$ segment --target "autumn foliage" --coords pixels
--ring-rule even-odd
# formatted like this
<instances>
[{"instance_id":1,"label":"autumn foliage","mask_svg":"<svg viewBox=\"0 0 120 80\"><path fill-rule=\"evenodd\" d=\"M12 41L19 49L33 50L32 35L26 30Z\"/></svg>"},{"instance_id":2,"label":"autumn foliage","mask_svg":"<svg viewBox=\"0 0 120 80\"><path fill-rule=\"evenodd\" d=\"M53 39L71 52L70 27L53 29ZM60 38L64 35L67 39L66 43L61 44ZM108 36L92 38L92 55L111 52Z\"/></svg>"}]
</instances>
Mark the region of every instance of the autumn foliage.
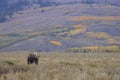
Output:
<instances>
[{"instance_id":1,"label":"autumn foliage","mask_svg":"<svg viewBox=\"0 0 120 80\"><path fill-rule=\"evenodd\" d=\"M62 46L62 43L58 41L53 40L49 42L52 44L58 46Z\"/></svg>"}]
</instances>

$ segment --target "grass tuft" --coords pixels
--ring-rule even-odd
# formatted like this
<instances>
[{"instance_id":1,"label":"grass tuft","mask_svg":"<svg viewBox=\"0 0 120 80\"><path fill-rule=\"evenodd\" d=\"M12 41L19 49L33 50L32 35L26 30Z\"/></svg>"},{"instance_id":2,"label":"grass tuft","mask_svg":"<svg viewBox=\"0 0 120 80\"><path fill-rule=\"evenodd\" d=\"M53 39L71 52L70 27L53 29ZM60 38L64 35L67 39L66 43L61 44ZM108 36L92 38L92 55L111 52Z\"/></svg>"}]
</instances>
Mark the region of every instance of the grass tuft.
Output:
<instances>
[{"instance_id":1,"label":"grass tuft","mask_svg":"<svg viewBox=\"0 0 120 80\"><path fill-rule=\"evenodd\" d=\"M3 61L9 65L13 65L12 66L16 64L10 61Z\"/></svg>"}]
</instances>

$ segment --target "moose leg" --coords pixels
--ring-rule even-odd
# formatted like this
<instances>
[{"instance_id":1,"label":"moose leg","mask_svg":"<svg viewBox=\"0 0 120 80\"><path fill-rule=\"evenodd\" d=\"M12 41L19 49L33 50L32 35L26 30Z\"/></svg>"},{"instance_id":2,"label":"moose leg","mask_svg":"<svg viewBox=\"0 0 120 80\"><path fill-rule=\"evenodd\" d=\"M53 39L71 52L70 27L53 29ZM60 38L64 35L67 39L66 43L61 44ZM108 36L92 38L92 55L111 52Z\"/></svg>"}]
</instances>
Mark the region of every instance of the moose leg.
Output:
<instances>
[{"instance_id":1,"label":"moose leg","mask_svg":"<svg viewBox=\"0 0 120 80\"><path fill-rule=\"evenodd\" d=\"M33 62L33 61L31 57L29 57L27 61L28 64L32 64Z\"/></svg>"},{"instance_id":2,"label":"moose leg","mask_svg":"<svg viewBox=\"0 0 120 80\"><path fill-rule=\"evenodd\" d=\"M27 64L30 64L30 62L28 58L27 60Z\"/></svg>"},{"instance_id":3,"label":"moose leg","mask_svg":"<svg viewBox=\"0 0 120 80\"><path fill-rule=\"evenodd\" d=\"M38 59L36 57L35 62L35 64L39 65L38 64Z\"/></svg>"}]
</instances>

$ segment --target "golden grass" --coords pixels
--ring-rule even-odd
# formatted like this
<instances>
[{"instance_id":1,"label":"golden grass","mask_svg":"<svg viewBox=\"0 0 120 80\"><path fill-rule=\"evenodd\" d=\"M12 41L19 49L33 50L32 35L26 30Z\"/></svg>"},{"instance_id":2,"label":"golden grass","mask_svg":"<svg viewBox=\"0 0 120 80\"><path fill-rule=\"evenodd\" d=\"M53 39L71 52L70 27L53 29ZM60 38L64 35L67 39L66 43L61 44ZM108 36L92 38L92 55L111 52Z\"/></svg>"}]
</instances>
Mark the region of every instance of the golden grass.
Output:
<instances>
[{"instance_id":1,"label":"golden grass","mask_svg":"<svg viewBox=\"0 0 120 80\"><path fill-rule=\"evenodd\" d=\"M120 80L120 53L109 53L109 54L104 53L94 54L90 53L88 54L78 53L72 54L74 53L68 53L60 52L62 53L57 52L47 53L49 54L42 52L44 53L40 53L39 64L38 66L34 65L27 65L26 63L26 59L29 52L13 52L9 53L0 53L0 62L5 61L10 61L14 63L18 66L22 66L26 68L24 69L28 69L27 71L23 71L9 72L1 75L0 80L37 80ZM10 66L4 65L2 65L5 69L5 66L7 66L8 70ZM14 69L12 68L11 68L9 69ZM16 67L15 65L14 67ZM1 63L0 65L1 66Z\"/></svg>"},{"instance_id":2,"label":"golden grass","mask_svg":"<svg viewBox=\"0 0 120 80\"><path fill-rule=\"evenodd\" d=\"M88 25L82 24L75 24L77 25L73 25L73 27L78 29L79 28L87 28Z\"/></svg>"},{"instance_id":3,"label":"golden grass","mask_svg":"<svg viewBox=\"0 0 120 80\"><path fill-rule=\"evenodd\" d=\"M113 52L120 51L120 48L117 46L89 46L87 47L81 47L84 49L89 49L95 51L97 51L99 47L99 50L102 51L104 52L104 50L111 50Z\"/></svg>"},{"instance_id":4,"label":"golden grass","mask_svg":"<svg viewBox=\"0 0 120 80\"><path fill-rule=\"evenodd\" d=\"M116 39L119 39L119 36L117 36L113 37L113 36L107 33L103 32L87 32L85 33L88 37L93 38L99 38L106 39L107 43L112 44L116 44L114 43L119 44L119 41Z\"/></svg>"},{"instance_id":5,"label":"golden grass","mask_svg":"<svg viewBox=\"0 0 120 80\"><path fill-rule=\"evenodd\" d=\"M120 16L75 16L77 17L72 17L71 20L76 21L80 21L93 20L102 20L107 21L120 20Z\"/></svg>"},{"instance_id":6,"label":"golden grass","mask_svg":"<svg viewBox=\"0 0 120 80\"><path fill-rule=\"evenodd\" d=\"M80 24L76 24L78 25L73 25L73 27L74 29L69 31L68 34L71 35L76 35L77 34L86 32L87 26L88 25Z\"/></svg>"},{"instance_id":7,"label":"golden grass","mask_svg":"<svg viewBox=\"0 0 120 80\"><path fill-rule=\"evenodd\" d=\"M53 7L46 7L44 8L40 8L43 9L46 11L53 9L55 8Z\"/></svg>"},{"instance_id":8,"label":"golden grass","mask_svg":"<svg viewBox=\"0 0 120 80\"><path fill-rule=\"evenodd\" d=\"M87 36L93 38L103 38L107 39L112 37L112 36L104 32L86 32Z\"/></svg>"},{"instance_id":9,"label":"golden grass","mask_svg":"<svg viewBox=\"0 0 120 80\"><path fill-rule=\"evenodd\" d=\"M50 43L57 46L62 46L62 43L58 41L52 40L51 39Z\"/></svg>"},{"instance_id":10,"label":"golden grass","mask_svg":"<svg viewBox=\"0 0 120 80\"><path fill-rule=\"evenodd\" d=\"M87 30L85 29L74 29L70 31L69 34L73 35L81 33L83 33Z\"/></svg>"}]
</instances>

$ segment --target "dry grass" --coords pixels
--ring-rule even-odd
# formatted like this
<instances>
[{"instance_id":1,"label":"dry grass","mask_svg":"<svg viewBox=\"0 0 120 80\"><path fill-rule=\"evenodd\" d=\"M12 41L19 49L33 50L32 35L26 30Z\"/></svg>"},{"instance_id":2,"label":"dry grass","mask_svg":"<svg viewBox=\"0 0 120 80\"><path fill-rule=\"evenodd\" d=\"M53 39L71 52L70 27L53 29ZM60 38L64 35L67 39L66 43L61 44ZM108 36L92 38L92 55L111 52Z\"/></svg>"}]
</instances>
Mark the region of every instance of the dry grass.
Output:
<instances>
[{"instance_id":1,"label":"dry grass","mask_svg":"<svg viewBox=\"0 0 120 80\"><path fill-rule=\"evenodd\" d=\"M75 24L77 25L73 25L73 27L78 29L79 28L87 28L88 25L84 24Z\"/></svg>"},{"instance_id":2,"label":"dry grass","mask_svg":"<svg viewBox=\"0 0 120 80\"><path fill-rule=\"evenodd\" d=\"M92 53L87 54L79 53L70 53L58 52L48 53L48 54L43 52L41 53L40 54L39 64L38 66L34 65L27 65L26 63L26 59L29 52L13 52L9 53L1 53L0 56L0 62L7 61L9 61L15 64L16 65L12 65L12 66L7 64L5 65L1 65L0 63L0 66L6 66L1 68L0 69L1 70L6 68L12 70L18 66L20 67L18 68L17 68L15 72L8 71L8 72L1 75L0 80L37 80L120 80L120 53L107 53L109 54L103 53L94 54ZM23 70L19 71L20 68L21 70L21 66L24 67L25 70Z\"/></svg>"},{"instance_id":3,"label":"dry grass","mask_svg":"<svg viewBox=\"0 0 120 80\"><path fill-rule=\"evenodd\" d=\"M86 29L82 29L78 28L80 29L74 29L69 32L70 35L75 35L76 34L83 33L87 30Z\"/></svg>"},{"instance_id":4,"label":"dry grass","mask_svg":"<svg viewBox=\"0 0 120 80\"><path fill-rule=\"evenodd\" d=\"M112 44L117 43L115 44L120 44L118 43L120 42L111 35L107 33L103 32L86 32L86 35L91 38L97 38L106 39L107 41L107 43ZM99 36L98 37L98 35L99 35Z\"/></svg>"},{"instance_id":5,"label":"dry grass","mask_svg":"<svg viewBox=\"0 0 120 80\"><path fill-rule=\"evenodd\" d=\"M103 38L107 39L112 37L112 36L104 32L86 32L87 36L93 38ZM98 35L99 35L99 36L98 37Z\"/></svg>"},{"instance_id":6,"label":"dry grass","mask_svg":"<svg viewBox=\"0 0 120 80\"><path fill-rule=\"evenodd\" d=\"M71 20L76 21L80 21L93 20L100 20L109 21L120 20L120 16L79 16L75 17L72 17Z\"/></svg>"},{"instance_id":7,"label":"dry grass","mask_svg":"<svg viewBox=\"0 0 120 80\"><path fill-rule=\"evenodd\" d=\"M104 52L108 50L110 50L112 52L120 52L120 50L119 46L91 46L87 47L83 47L83 49L90 49L92 51L98 51L98 47L99 49L99 51Z\"/></svg>"},{"instance_id":8,"label":"dry grass","mask_svg":"<svg viewBox=\"0 0 120 80\"><path fill-rule=\"evenodd\" d=\"M52 40L51 39L50 43L57 46L62 46L62 43L58 41Z\"/></svg>"},{"instance_id":9,"label":"dry grass","mask_svg":"<svg viewBox=\"0 0 120 80\"><path fill-rule=\"evenodd\" d=\"M82 24L75 24L77 25L73 25L73 29L68 32L67 34L70 35L74 35L82 33L85 33L88 27L88 25Z\"/></svg>"}]
</instances>

